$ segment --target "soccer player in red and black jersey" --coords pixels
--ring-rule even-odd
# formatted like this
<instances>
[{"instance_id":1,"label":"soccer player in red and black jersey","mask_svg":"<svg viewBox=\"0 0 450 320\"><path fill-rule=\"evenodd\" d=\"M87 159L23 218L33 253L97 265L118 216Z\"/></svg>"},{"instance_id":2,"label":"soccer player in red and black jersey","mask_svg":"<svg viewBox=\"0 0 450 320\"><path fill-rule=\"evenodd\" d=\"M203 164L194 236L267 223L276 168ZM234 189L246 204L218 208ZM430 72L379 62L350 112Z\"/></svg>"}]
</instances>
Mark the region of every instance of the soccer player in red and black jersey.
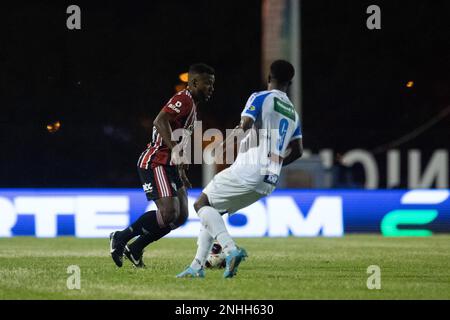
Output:
<instances>
[{"instance_id":1,"label":"soccer player in red and black jersey","mask_svg":"<svg viewBox=\"0 0 450 320\"><path fill-rule=\"evenodd\" d=\"M186 89L179 92L172 97L162 109L154 121L152 140L138 159L138 171L147 199L155 201L158 210L144 213L132 224L124 230L111 233L110 238L110 245L111 255L116 265L122 267L124 254L136 267L144 267L143 258L143 249L149 244L163 237L172 230L185 223L188 217L188 204L186 188L191 186L186 174L187 165L183 163L177 150L178 141L172 141L172 132L177 129L183 129L191 135L196 119L196 111L197 105L208 101L213 93L215 80L214 69L203 63L190 66L188 76L188 85ZM137 239L130 244L127 243L137 235Z\"/></svg>"}]
</instances>

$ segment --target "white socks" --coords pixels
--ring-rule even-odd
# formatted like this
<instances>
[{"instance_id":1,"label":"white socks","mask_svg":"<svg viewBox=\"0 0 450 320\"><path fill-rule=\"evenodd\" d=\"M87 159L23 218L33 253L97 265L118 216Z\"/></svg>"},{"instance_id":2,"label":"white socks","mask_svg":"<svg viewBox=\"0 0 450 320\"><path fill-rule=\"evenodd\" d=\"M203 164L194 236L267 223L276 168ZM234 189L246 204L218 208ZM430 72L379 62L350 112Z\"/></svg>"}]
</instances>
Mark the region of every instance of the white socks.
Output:
<instances>
[{"instance_id":1,"label":"white socks","mask_svg":"<svg viewBox=\"0 0 450 320\"><path fill-rule=\"evenodd\" d=\"M197 270L203 267L210 252L213 244L214 239L213 238L206 229L202 226L199 234L197 243L198 247L196 255L190 266L194 269Z\"/></svg>"},{"instance_id":2,"label":"white socks","mask_svg":"<svg viewBox=\"0 0 450 320\"><path fill-rule=\"evenodd\" d=\"M198 212L203 227L209 232L210 236L218 241L222 247L223 251L228 255L232 250L236 249L236 246L234 242L226 229L225 223L222 217L218 211L214 208L210 206L203 206Z\"/></svg>"}]
</instances>

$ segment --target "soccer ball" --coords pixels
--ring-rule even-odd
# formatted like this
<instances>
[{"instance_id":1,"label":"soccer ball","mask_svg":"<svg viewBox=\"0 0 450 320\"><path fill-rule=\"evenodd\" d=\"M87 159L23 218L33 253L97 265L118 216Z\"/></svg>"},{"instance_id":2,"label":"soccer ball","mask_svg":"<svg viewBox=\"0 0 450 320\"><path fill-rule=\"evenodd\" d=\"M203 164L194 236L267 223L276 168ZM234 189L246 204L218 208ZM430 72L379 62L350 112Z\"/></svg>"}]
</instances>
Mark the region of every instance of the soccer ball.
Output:
<instances>
[{"instance_id":1,"label":"soccer ball","mask_svg":"<svg viewBox=\"0 0 450 320\"><path fill-rule=\"evenodd\" d=\"M224 268L226 264L226 259L225 261L226 256L222 249L221 245L217 242L215 242L207 259L205 264L206 268Z\"/></svg>"}]
</instances>

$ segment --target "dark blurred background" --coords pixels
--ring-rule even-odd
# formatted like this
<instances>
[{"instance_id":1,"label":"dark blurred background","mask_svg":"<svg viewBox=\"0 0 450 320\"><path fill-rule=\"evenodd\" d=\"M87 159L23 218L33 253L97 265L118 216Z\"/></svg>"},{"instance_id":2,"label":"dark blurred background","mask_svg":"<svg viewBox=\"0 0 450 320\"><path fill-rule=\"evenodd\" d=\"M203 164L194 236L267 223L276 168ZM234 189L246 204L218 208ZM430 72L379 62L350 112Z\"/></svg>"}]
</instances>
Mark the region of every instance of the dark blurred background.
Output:
<instances>
[{"instance_id":1,"label":"dark blurred background","mask_svg":"<svg viewBox=\"0 0 450 320\"><path fill-rule=\"evenodd\" d=\"M186 71L192 62L206 62L216 69L215 93L209 104L200 106L199 118L203 121L203 130L214 127L223 130L234 127L238 123L243 106L251 92L265 88L261 70L261 35L262 5L260 0L232 1L78 1L71 3L56 1L22 1L0 5L3 14L0 24L0 187L139 187L136 169L137 159L149 141L154 117L175 91L179 74ZM303 0L301 4L302 118L305 147L313 152L329 147L338 153L357 148L371 150L395 140L420 126L450 105L450 1L363 1ZM425 159L436 149L450 147L450 117L445 117L420 135L397 148L401 150L420 149ZM382 10L382 30L368 30L366 26L366 7L376 3ZM67 6L76 3L81 9L82 30L66 29ZM190 174L194 187L201 187L201 165L191 167ZM57 121L62 125L56 132L49 132L46 126ZM386 153L375 154L383 173Z\"/></svg>"}]
</instances>

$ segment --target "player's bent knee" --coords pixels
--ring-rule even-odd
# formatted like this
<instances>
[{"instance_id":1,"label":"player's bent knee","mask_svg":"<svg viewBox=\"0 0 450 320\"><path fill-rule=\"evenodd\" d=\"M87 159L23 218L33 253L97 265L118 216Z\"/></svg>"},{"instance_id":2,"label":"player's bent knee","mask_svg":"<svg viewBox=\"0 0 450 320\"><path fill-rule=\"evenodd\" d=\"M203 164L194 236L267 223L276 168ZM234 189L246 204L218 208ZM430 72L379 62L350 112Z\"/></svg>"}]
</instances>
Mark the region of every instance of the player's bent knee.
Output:
<instances>
[{"instance_id":1,"label":"player's bent knee","mask_svg":"<svg viewBox=\"0 0 450 320\"><path fill-rule=\"evenodd\" d=\"M165 209L160 209L160 212L164 222L164 224L168 225L170 223L174 221L178 218L178 213L176 209L174 208L163 208Z\"/></svg>"},{"instance_id":2,"label":"player's bent knee","mask_svg":"<svg viewBox=\"0 0 450 320\"><path fill-rule=\"evenodd\" d=\"M180 214L180 225L182 225L187 222L189 214L190 213L186 210L187 211L182 211Z\"/></svg>"},{"instance_id":3,"label":"player's bent knee","mask_svg":"<svg viewBox=\"0 0 450 320\"><path fill-rule=\"evenodd\" d=\"M201 208L205 206L209 206L210 205L207 197L203 192L200 197L196 200L194 204L194 209L196 210L197 214L198 212Z\"/></svg>"},{"instance_id":4,"label":"player's bent knee","mask_svg":"<svg viewBox=\"0 0 450 320\"><path fill-rule=\"evenodd\" d=\"M188 219L188 211L181 211L178 218L175 222L176 227L178 227L186 223Z\"/></svg>"},{"instance_id":5,"label":"player's bent knee","mask_svg":"<svg viewBox=\"0 0 450 320\"><path fill-rule=\"evenodd\" d=\"M175 229L186 223L186 222L188 218L188 211L181 211L177 217L177 218L173 220L170 224L170 226L173 228L171 229Z\"/></svg>"},{"instance_id":6,"label":"player's bent knee","mask_svg":"<svg viewBox=\"0 0 450 320\"><path fill-rule=\"evenodd\" d=\"M194 208L197 213L198 213L198 212L203 205L200 204L198 200L194 203Z\"/></svg>"}]
</instances>

